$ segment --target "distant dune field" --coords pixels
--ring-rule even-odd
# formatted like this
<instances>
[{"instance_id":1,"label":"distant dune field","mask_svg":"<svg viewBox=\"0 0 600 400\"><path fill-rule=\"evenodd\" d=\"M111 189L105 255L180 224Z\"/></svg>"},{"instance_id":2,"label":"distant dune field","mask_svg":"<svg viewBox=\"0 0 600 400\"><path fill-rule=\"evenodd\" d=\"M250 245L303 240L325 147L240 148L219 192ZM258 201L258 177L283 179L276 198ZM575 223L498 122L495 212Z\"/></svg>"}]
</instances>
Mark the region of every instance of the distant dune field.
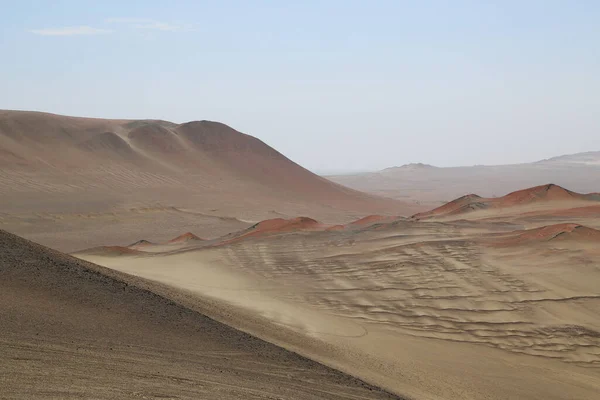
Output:
<instances>
[{"instance_id":1,"label":"distant dune field","mask_svg":"<svg viewBox=\"0 0 600 400\"><path fill-rule=\"evenodd\" d=\"M75 256L165 284L214 301L221 306L210 311L215 318L404 396L417 399L596 399L600 382L600 214L596 209L580 215L571 211L600 205L597 195L582 195L555 185L542 185L490 200L472 196L454 201L433 211L408 218L371 216L343 225L327 225L309 218L273 219L211 241L193 241L186 244L147 244L134 254L107 248L80 251ZM484 203L482 207L464 208L473 202Z\"/></svg>"}]
</instances>

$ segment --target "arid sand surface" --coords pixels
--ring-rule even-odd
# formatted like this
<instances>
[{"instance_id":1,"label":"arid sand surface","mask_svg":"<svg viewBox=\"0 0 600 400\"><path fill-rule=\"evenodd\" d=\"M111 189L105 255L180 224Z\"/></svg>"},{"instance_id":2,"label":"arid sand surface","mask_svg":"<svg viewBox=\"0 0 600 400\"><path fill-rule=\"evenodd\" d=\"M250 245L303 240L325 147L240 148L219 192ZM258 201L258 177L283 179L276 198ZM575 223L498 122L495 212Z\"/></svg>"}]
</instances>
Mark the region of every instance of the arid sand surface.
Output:
<instances>
[{"instance_id":1,"label":"arid sand surface","mask_svg":"<svg viewBox=\"0 0 600 400\"><path fill-rule=\"evenodd\" d=\"M407 196L390 199L346 188L307 171L261 141L216 122L198 121L182 124L153 120L105 120L0 110L0 398L16 399L119 398L174 399L369 399L402 398L433 400L575 399L597 400L600 392L600 193L579 193L541 180L507 194L465 188L469 180L456 183L457 199L442 205L436 195L451 196L451 178L429 195L419 189L437 183L410 173L430 167L418 165L389 173L411 176L419 182ZM584 171L571 165L576 160L592 172L591 155L548 161L532 168L547 172L559 163L565 171ZM594 173L577 179L577 187L597 187ZM478 184L494 184L481 176ZM385 185L371 192L385 194Z\"/></svg>"},{"instance_id":2,"label":"arid sand surface","mask_svg":"<svg viewBox=\"0 0 600 400\"><path fill-rule=\"evenodd\" d=\"M272 399L276 398L301 399L327 398L334 399L390 399L397 398L348 376L210 319L194 309L196 300L184 294L150 282L92 265L0 231L0 307L2 319L0 326L0 397L4 399L216 399Z\"/></svg>"},{"instance_id":3,"label":"arid sand surface","mask_svg":"<svg viewBox=\"0 0 600 400\"><path fill-rule=\"evenodd\" d=\"M235 235L226 236L221 243L195 243L181 247L150 245L142 252L124 255L105 248L103 252L80 253L76 255L121 271L158 281L224 305L222 310L212 310L214 317L404 396L420 399L564 399L567 392L571 398L596 399L600 382L600 214L574 218L568 213L581 205L596 202L575 197L570 201L523 196L518 192L497 201L520 198L519 205L466 212L451 221L443 214L444 221L399 218L394 221L367 218L370 223L354 224L332 231L314 221L290 231L298 222L269 221ZM280 328L290 329L297 335L281 336ZM255 317L271 323L255 324ZM281 227L276 231L260 227ZM524 194L541 190L534 187Z\"/></svg>"}]
</instances>

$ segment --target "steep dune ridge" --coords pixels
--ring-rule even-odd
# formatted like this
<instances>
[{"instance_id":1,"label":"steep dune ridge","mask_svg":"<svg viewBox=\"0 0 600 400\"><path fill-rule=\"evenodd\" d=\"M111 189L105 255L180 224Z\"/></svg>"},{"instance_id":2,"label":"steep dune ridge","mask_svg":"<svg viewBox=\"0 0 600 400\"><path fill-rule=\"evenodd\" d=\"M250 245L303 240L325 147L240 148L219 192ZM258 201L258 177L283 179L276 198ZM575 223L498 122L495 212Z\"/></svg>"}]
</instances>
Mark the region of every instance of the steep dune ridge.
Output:
<instances>
[{"instance_id":1,"label":"steep dune ridge","mask_svg":"<svg viewBox=\"0 0 600 400\"><path fill-rule=\"evenodd\" d=\"M596 193L582 194L570 191L557 185L551 184L547 184L513 192L498 198L484 198L474 194L465 195L430 211L416 214L412 218L420 219L458 215L477 210L493 208L502 208L549 203L574 202L581 203L589 201L591 202L600 201L600 195Z\"/></svg>"},{"instance_id":2,"label":"steep dune ridge","mask_svg":"<svg viewBox=\"0 0 600 400\"><path fill-rule=\"evenodd\" d=\"M224 399L263 399L284 398L307 399L390 399L397 398L362 382L215 321L198 312L203 306L199 300L164 286L88 263L43 247L0 230L0 310L3 318L0 327L0 374L11 379L2 379L2 393L12 398L42 399L53 398L81 398L112 399L116 398L179 399L215 398Z\"/></svg>"}]
</instances>

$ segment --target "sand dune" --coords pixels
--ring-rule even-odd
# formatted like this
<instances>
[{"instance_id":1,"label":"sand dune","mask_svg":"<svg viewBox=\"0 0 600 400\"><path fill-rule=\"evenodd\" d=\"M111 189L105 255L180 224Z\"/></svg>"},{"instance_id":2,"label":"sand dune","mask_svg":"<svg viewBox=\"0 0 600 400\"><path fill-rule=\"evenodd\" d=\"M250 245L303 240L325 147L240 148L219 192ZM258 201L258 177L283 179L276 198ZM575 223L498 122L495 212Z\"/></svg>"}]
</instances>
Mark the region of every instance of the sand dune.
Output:
<instances>
[{"instance_id":1,"label":"sand dune","mask_svg":"<svg viewBox=\"0 0 600 400\"><path fill-rule=\"evenodd\" d=\"M299 217L287 220L280 218L262 221L245 230L245 234L253 234L276 233L303 230L315 230L323 228L323 224L309 217Z\"/></svg>"},{"instance_id":2,"label":"sand dune","mask_svg":"<svg viewBox=\"0 0 600 400\"><path fill-rule=\"evenodd\" d=\"M495 202L498 206L502 207L545 201L559 201L582 200L600 200L597 193L583 194L576 193L554 184L548 184L513 192L495 200Z\"/></svg>"},{"instance_id":3,"label":"sand dune","mask_svg":"<svg viewBox=\"0 0 600 400\"><path fill-rule=\"evenodd\" d=\"M298 215L308 215L328 223L345 223L366 214L409 215L424 209L420 206L367 194L343 187L316 175L300 166L258 139L217 122L197 121L181 124L155 120L111 120L69 117L35 112L0 111L0 209L12 217L0 222L4 228L63 250L73 251L80 248L107 244L101 241L90 243L94 235L82 235L79 226L85 226L85 230L110 229L106 224L99 225L100 219L83 218L82 214L119 214L127 229L116 229L111 233L117 242L132 240L129 231L151 230L153 225L170 225L171 213L155 213L151 223L131 214L131 209L152 208L188 210L188 222L177 231L203 229L196 216L225 217L255 222L280 217L288 219ZM44 214L56 215L52 222L40 223L34 237L15 218L31 221ZM81 240L73 245L46 240L51 232L70 232L72 241ZM197 232L203 237L214 238L226 232L219 230L213 234L208 229ZM167 238L151 238L163 241Z\"/></svg>"},{"instance_id":4,"label":"sand dune","mask_svg":"<svg viewBox=\"0 0 600 400\"><path fill-rule=\"evenodd\" d=\"M484 198L474 194L463 196L444 205L427 212L415 214L412 218L421 219L435 217L442 217L457 216L466 213L479 210L486 210L492 208L502 208L544 204L549 202L556 203L568 203L568 208L574 208L574 205L578 205L583 206L589 202L595 202L600 201L600 194L596 193L582 194L570 191L554 184L548 184L513 192L498 198ZM553 203L551 206L553 210L561 207Z\"/></svg>"},{"instance_id":5,"label":"sand dune","mask_svg":"<svg viewBox=\"0 0 600 400\"><path fill-rule=\"evenodd\" d=\"M275 235L288 232L312 231L325 230L327 226L311 218L305 217L297 217L289 219L278 218L261 221L241 231L231 233L222 237L216 239L210 244L217 246L233 243L245 239L258 237Z\"/></svg>"},{"instance_id":6,"label":"sand dune","mask_svg":"<svg viewBox=\"0 0 600 400\"><path fill-rule=\"evenodd\" d=\"M2 310L0 377L3 398L49 399L86 398L103 399L126 398L164 399L168 398L187 399L211 398L230 399L359 399L387 399L396 398L360 381L219 323L194 310L197 300L162 286L74 259L0 230L0 306Z\"/></svg>"},{"instance_id":7,"label":"sand dune","mask_svg":"<svg viewBox=\"0 0 600 400\"><path fill-rule=\"evenodd\" d=\"M83 170L77 184L89 186L95 182L85 182L85 178L92 178L82 173L103 164L107 153L120 156L131 155L126 161L148 169L147 173L173 175L178 169L199 174L195 179L218 181L226 177L232 180L252 179L256 190L270 189L278 194L307 201L321 201L331 206L339 206L353 212L353 207L377 207L402 209L403 203L378 198L345 188L315 175L295 163L254 137L240 133L223 124L209 121L198 121L178 125L162 121L124 121L78 118L39 113L2 111L0 115L0 146L6 153L29 162L31 172L36 164L43 165L55 174L65 173L65 167L74 165ZM128 183L127 176L121 183L115 175L106 181L118 187ZM7 160L0 158L4 170L20 169ZM228 190L230 195L240 194L223 181L221 191ZM214 177L201 174L206 172L215 173ZM26 185L19 190L35 189ZM52 152L56 147L61 152Z\"/></svg>"},{"instance_id":8,"label":"sand dune","mask_svg":"<svg viewBox=\"0 0 600 400\"><path fill-rule=\"evenodd\" d=\"M419 219L433 216L454 215L460 214L474 210L489 208L489 199L485 199L475 194L468 194L432 210L427 212L417 214L413 217Z\"/></svg>"},{"instance_id":9,"label":"sand dune","mask_svg":"<svg viewBox=\"0 0 600 400\"><path fill-rule=\"evenodd\" d=\"M538 242L565 241L575 242L577 244L585 244L590 243L600 246L600 230L573 223L562 223L521 231L513 232L509 235L502 237L497 243L501 245L521 245L523 246Z\"/></svg>"},{"instance_id":10,"label":"sand dune","mask_svg":"<svg viewBox=\"0 0 600 400\"><path fill-rule=\"evenodd\" d=\"M390 216L373 215L369 215L369 216L364 217L350 223L349 225L352 226L367 226L376 223L380 223L382 222L394 220L394 217Z\"/></svg>"},{"instance_id":11,"label":"sand dune","mask_svg":"<svg viewBox=\"0 0 600 400\"><path fill-rule=\"evenodd\" d=\"M538 188L508 197L527 203L502 208L505 213L480 219L475 211L449 221L428 221L398 218L389 220L367 217L374 225L311 229L284 229L290 221L278 220L264 222L267 233L206 247L188 246L156 256L105 257L81 252L78 257L189 291L196 296L211 298L224 309L212 309L214 317L385 388L401 396L419 399L595 399L600 382L600 255L598 244L600 218L585 217L588 226L567 220L548 224L548 212L534 222L520 212L536 207L538 196L526 198L523 193L540 193ZM580 204L581 198L568 194L575 199L565 202L561 190L555 198L552 187L544 202L548 206ZM276 329L284 327L296 335L281 336ZM264 323L253 323L257 317Z\"/></svg>"},{"instance_id":12,"label":"sand dune","mask_svg":"<svg viewBox=\"0 0 600 400\"><path fill-rule=\"evenodd\" d=\"M204 240L194 234L190 232L186 232L186 233L180 235L173 239L169 240L169 243L183 243L191 241L199 241Z\"/></svg>"},{"instance_id":13,"label":"sand dune","mask_svg":"<svg viewBox=\"0 0 600 400\"><path fill-rule=\"evenodd\" d=\"M113 132L104 132L94 136L89 139L77 143L77 147L85 151L95 154L104 154L105 156L112 157L120 156L126 159L134 158L134 151L130 145L122 138Z\"/></svg>"}]
</instances>

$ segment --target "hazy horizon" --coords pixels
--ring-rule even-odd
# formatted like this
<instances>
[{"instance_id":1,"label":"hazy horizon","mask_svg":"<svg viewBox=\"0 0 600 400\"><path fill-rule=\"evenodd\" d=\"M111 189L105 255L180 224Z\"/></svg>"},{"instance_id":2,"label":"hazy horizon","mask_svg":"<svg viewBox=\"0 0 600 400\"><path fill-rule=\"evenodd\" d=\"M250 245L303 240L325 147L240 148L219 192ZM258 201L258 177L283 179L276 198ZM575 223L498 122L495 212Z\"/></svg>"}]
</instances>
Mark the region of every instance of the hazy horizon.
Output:
<instances>
[{"instance_id":1,"label":"hazy horizon","mask_svg":"<svg viewBox=\"0 0 600 400\"><path fill-rule=\"evenodd\" d=\"M438 166L490 165L530 162L565 154L600 150L600 76L600 31L597 27L600 5L594 2L466 2L341 2L289 4L227 2L212 4L187 1L164 3L155 0L137 3L64 1L52 7L40 1L34 7L17 4L5 5L2 15L0 49L9 61L0 64L4 84L0 94L0 108L42 111L66 115L108 118L163 119L179 123L203 119L219 121L257 137L305 167L320 174L379 170L398 165L421 162Z\"/></svg>"}]
</instances>

